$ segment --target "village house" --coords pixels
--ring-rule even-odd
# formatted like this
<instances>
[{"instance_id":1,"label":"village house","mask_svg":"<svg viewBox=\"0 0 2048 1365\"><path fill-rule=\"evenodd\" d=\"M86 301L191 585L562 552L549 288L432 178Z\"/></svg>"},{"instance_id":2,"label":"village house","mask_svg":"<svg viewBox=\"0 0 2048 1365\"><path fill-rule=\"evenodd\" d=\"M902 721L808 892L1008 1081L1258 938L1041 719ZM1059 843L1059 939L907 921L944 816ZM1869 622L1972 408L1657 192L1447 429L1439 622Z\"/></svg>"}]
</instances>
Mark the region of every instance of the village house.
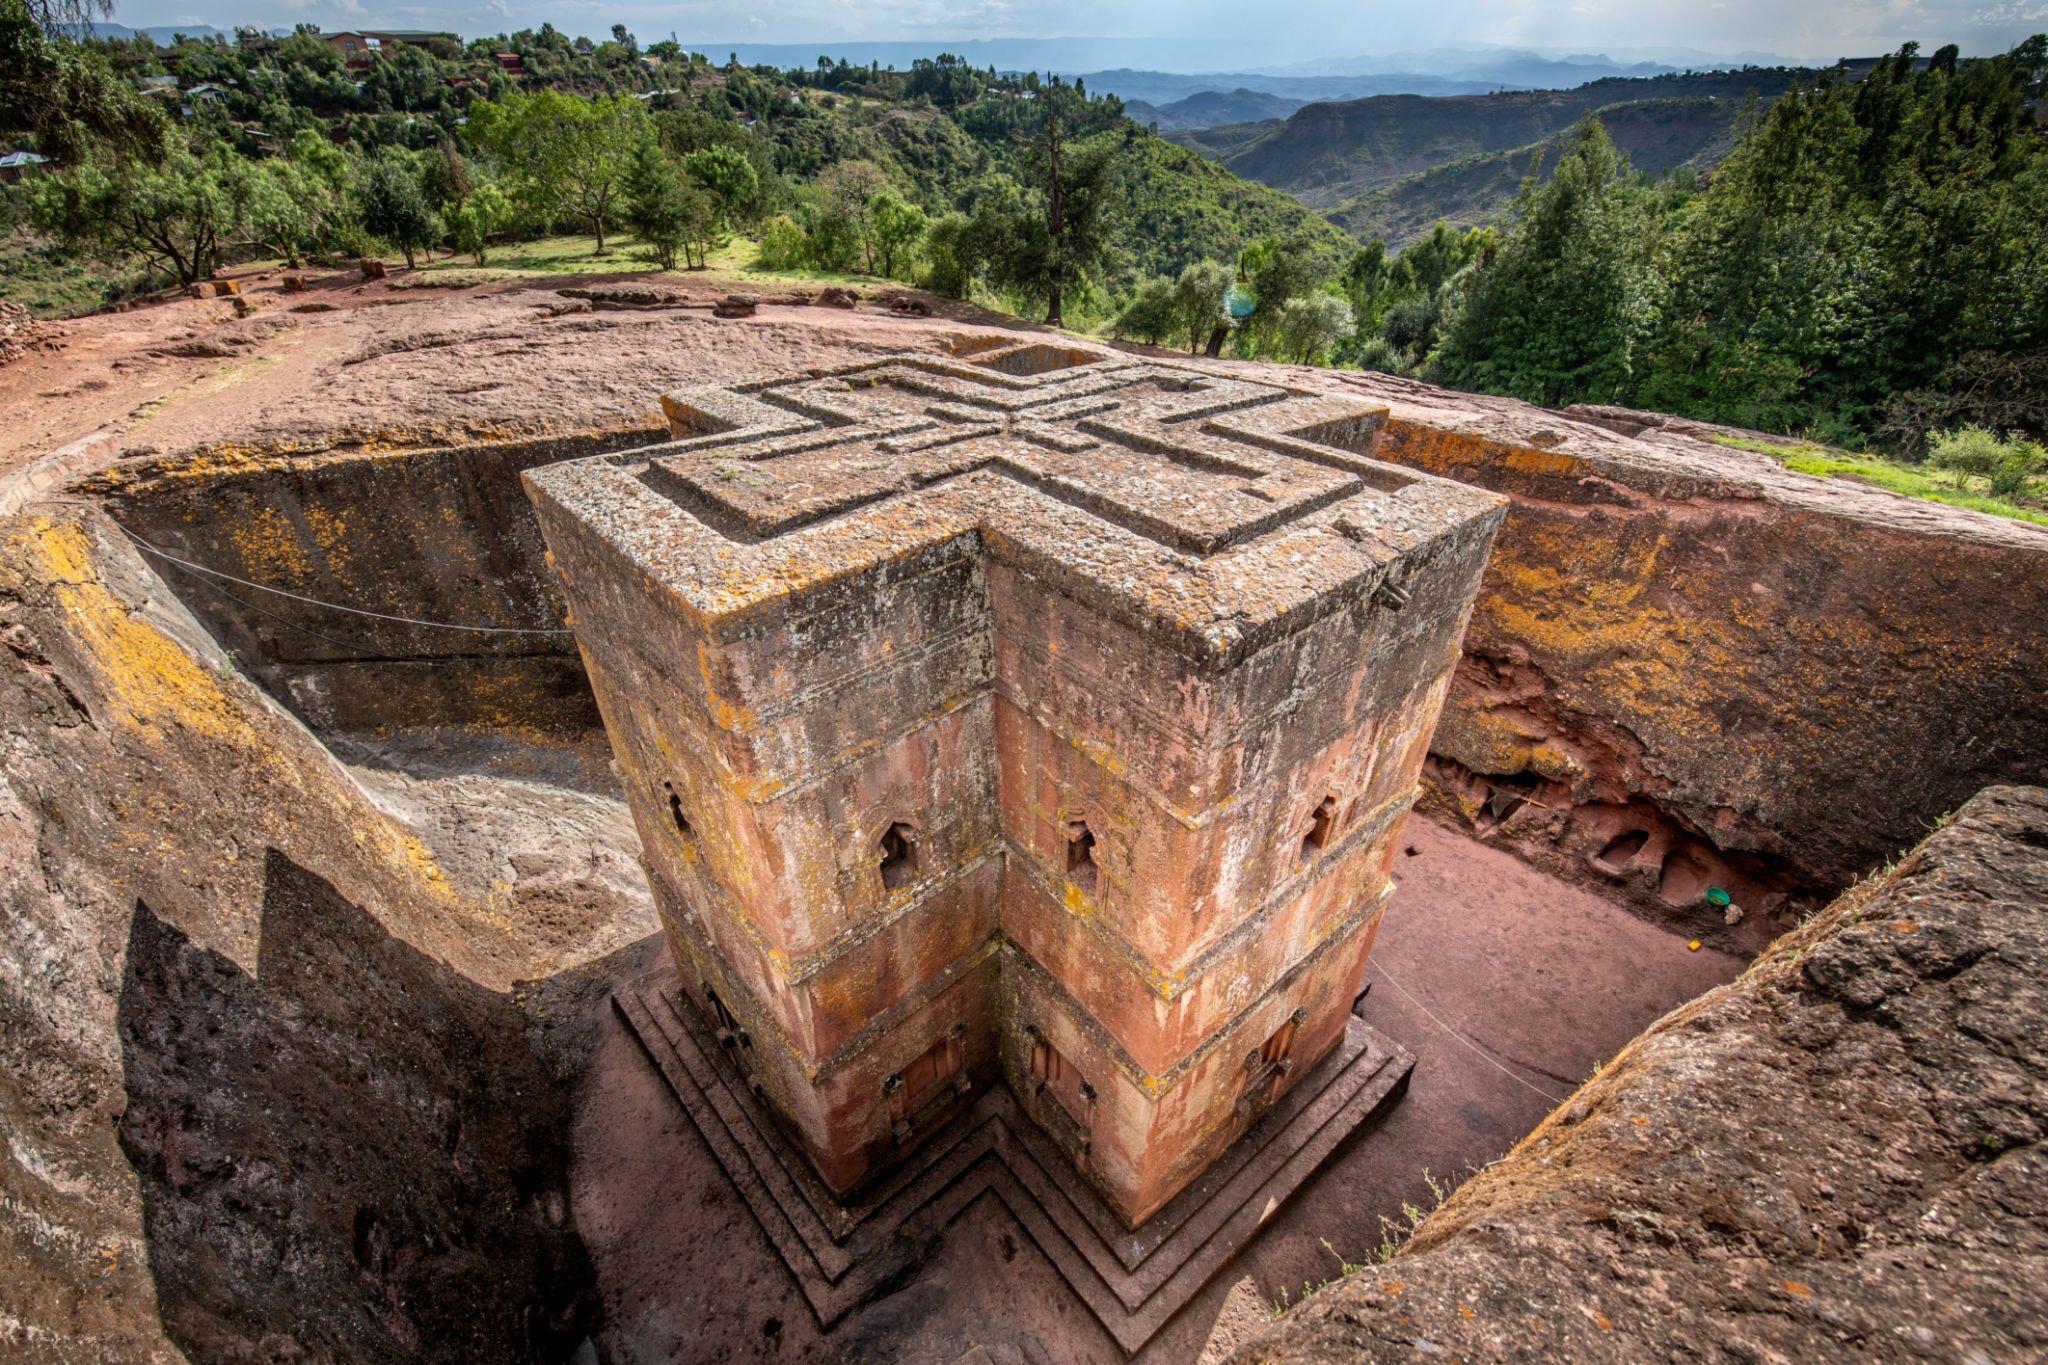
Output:
<instances>
[{"instance_id":1,"label":"village house","mask_svg":"<svg viewBox=\"0 0 2048 1365\"><path fill-rule=\"evenodd\" d=\"M0 183L11 184L19 182L25 175L34 173L51 159L28 149L18 149L0 156Z\"/></svg>"}]
</instances>

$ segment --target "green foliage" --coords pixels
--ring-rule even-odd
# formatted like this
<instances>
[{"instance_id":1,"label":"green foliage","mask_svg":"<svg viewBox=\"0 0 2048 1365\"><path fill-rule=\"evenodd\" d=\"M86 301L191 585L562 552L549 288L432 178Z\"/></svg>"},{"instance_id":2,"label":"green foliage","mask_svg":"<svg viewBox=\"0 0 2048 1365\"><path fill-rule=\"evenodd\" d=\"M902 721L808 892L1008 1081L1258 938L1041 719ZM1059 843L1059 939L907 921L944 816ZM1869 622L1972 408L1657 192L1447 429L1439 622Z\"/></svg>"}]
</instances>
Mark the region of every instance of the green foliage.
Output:
<instances>
[{"instance_id":1,"label":"green foliage","mask_svg":"<svg viewBox=\"0 0 2048 1365\"><path fill-rule=\"evenodd\" d=\"M1371 336L1357 346L1350 359L1357 369L1399 375L1408 373L1408 368L1399 349L1384 336Z\"/></svg>"},{"instance_id":2,"label":"green foliage","mask_svg":"<svg viewBox=\"0 0 2048 1365\"><path fill-rule=\"evenodd\" d=\"M1548 184L1530 184L1517 205L1514 220L1495 252L1465 284L1445 325L1442 344L1432 361L1432 372L1453 385L1513 394L1548 406L1570 401L1612 401L1623 396L1634 378L1635 351L1651 324L1645 272L1649 230L1641 196L1599 122L1588 119Z\"/></svg>"},{"instance_id":3,"label":"green foliage","mask_svg":"<svg viewBox=\"0 0 2048 1365\"><path fill-rule=\"evenodd\" d=\"M735 228L753 218L761 185L760 176L754 164L741 150L727 143L716 143L688 152L683 158L683 165L693 180L709 194L719 218L726 228Z\"/></svg>"},{"instance_id":4,"label":"green foliage","mask_svg":"<svg viewBox=\"0 0 2048 1365\"><path fill-rule=\"evenodd\" d=\"M679 252L691 268L701 268L722 222L722 212L716 200L681 163L650 141L640 149L628 179L625 218L636 234L651 250L663 269L674 269Z\"/></svg>"},{"instance_id":5,"label":"green foliage","mask_svg":"<svg viewBox=\"0 0 2048 1365\"><path fill-rule=\"evenodd\" d=\"M851 267L857 254L862 271L873 274L876 269L876 245L871 206L888 187L887 174L876 164L863 160L847 160L827 168L816 180L814 206L817 217L811 229L816 266L826 269L842 270Z\"/></svg>"},{"instance_id":6,"label":"green foliage","mask_svg":"<svg viewBox=\"0 0 2048 1365\"><path fill-rule=\"evenodd\" d=\"M1348 301L1328 293L1319 292L1290 299L1280 309L1275 326L1276 341L1282 354L1299 364L1315 363L1341 339L1352 332L1354 325L1353 309Z\"/></svg>"},{"instance_id":7,"label":"green foliage","mask_svg":"<svg viewBox=\"0 0 2048 1365\"><path fill-rule=\"evenodd\" d=\"M936 219L927 228L925 247L927 264L922 284L933 292L955 298L966 298L973 282L975 258L971 241L973 222L966 214L952 213Z\"/></svg>"},{"instance_id":8,"label":"green foliage","mask_svg":"<svg viewBox=\"0 0 2048 1365\"><path fill-rule=\"evenodd\" d=\"M2014 502L2032 496L2037 478L2048 469L2048 450L2038 443L2015 436L2007 440L1980 426L1966 426L1938 434L1932 442L1928 464L1954 474L1956 487L1962 488L1969 475L1984 478L1993 497Z\"/></svg>"},{"instance_id":9,"label":"green foliage","mask_svg":"<svg viewBox=\"0 0 2048 1365\"><path fill-rule=\"evenodd\" d=\"M474 186L468 196L446 214L450 244L456 251L471 255L478 266L487 264L487 252L491 239L510 227L515 217L515 209L509 196L495 183L483 183Z\"/></svg>"},{"instance_id":10,"label":"green foliage","mask_svg":"<svg viewBox=\"0 0 2048 1365\"><path fill-rule=\"evenodd\" d=\"M534 221L551 224L567 216L587 224L596 240L595 254L603 254L607 226L615 220L637 149L650 135L644 110L630 97L607 97L585 100L549 88L531 94L511 92L500 102L483 102L471 107L469 136L496 157L509 174L515 195Z\"/></svg>"},{"instance_id":11,"label":"green foliage","mask_svg":"<svg viewBox=\"0 0 2048 1365\"><path fill-rule=\"evenodd\" d=\"M306 170L286 158L256 164L232 183L237 198L236 217L246 225L251 241L264 246L294 268L299 264L301 251L313 240L319 219L319 205L324 187Z\"/></svg>"},{"instance_id":12,"label":"green foliage","mask_svg":"<svg viewBox=\"0 0 2048 1365\"><path fill-rule=\"evenodd\" d=\"M409 268L417 264L417 253L440 240L444 230L440 219L433 209L426 192L419 157L396 148L386 148L364 163L357 189L365 229L402 250Z\"/></svg>"},{"instance_id":13,"label":"green foliage","mask_svg":"<svg viewBox=\"0 0 2048 1365\"><path fill-rule=\"evenodd\" d=\"M2029 503L1992 496L1974 475L1932 473L1925 464L1917 465L1870 455L1858 455L1808 443L1777 443L1719 434L1710 438L1719 444L1769 455L1793 471L1820 477L1843 477L1902 495L2048 526L2048 510L2039 505L2039 488L2029 490L2035 499Z\"/></svg>"},{"instance_id":14,"label":"green foliage","mask_svg":"<svg viewBox=\"0 0 2048 1365\"><path fill-rule=\"evenodd\" d=\"M760 267L771 270L786 270L801 267L806 263L808 255L808 241L803 228L787 214L778 214L768 222L763 232L758 257Z\"/></svg>"},{"instance_id":15,"label":"green foliage","mask_svg":"<svg viewBox=\"0 0 2048 1365\"><path fill-rule=\"evenodd\" d=\"M1176 306L1176 293L1174 282L1155 278L1144 282L1112 320L1111 335L1117 339L1134 339L1157 345L1179 337L1182 330Z\"/></svg>"},{"instance_id":16,"label":"green foliage","mask_svg":"<svg viewBox=\"0 0 2048 1365\"><path fill-rule=\"evenodd\" d=\"M1198 261L1185 268L1176 279L1173 292L1175 335L1184 340L1190 355L1202 350L1220 329L1226 329L1232 324L1224 308L1225 297L1236 281L1235 270L1213 261Z\"/></svg>"},{"instance_id":17,"label":"green foliage","mask_svg":"<svg viewBox=\"0 0 2048 1365\"><path fill-rule=\"evenodd\" d=\"M100 49L54 39L42 17L50 8L40 1L0 0L0 125L32 132L43 152L62 162L79 162L101 144L140 158L161 155L171 142L171 126L158 105L140 95Z\"/></svg>"},{"instance_id":18,"label":"green foliage","mask_svg":"<svg viewBox=\"0 0 2048 1365\"><path fill-rule=\"evenodd\" d=\"M1067 293L1080 290L1096 277L1109 250L1113 223L1111 205L1116 189L1118 138L1075 143L1073 129L1086 126L1091 112L1079 91L1055 78L1042 90L1035 127L1018 157L1029 187L1007 197L982 239L984 266L993 285L1045 305L1047 323L1061 326Z\"/></svg>"},{"instance_id":19,"label":"green foliage","mask_svg":"<svg viewBox=\"0 0 2048 1365\"><path fill-rule=\"evenodd\" d=\"M1240 351L1247 355L1267 353L1281 346L1281 320L1291 304L1317 290L1326 274L1326 264L1317 254L1314 242L1304 234L1281 239L1261 238L1248 245L1238 256L1237 277L1248 284L1256 306L1238 334Z\"/></svg>"},{"instance_id":20,"label":"green foliage","mask_svg":"<svg viewBox=\"0 0 2048 1365\"><path fill-rule=\"evenodd\" d=\"M1288 195L1244 179L1187 148L1128 127L1094 135L1092 141L1113 144L1118 192L1111 207L1113 252L1101 262L1101 278L1111 290L1129 288L1137 279L1154 275L1176 276L1190 263L1205 260L1232 262L1247 243L1263 238L1308 241L1323 277L1338 268L1354 245L1335 226Z\"/></svg>"},{"instance_id":21,"label":"green foliage","mask_svg":"<svg viewBox=\"0 0 2048 1365\"><path fill-rule=\"evenodd\" d=\"M158 161L122 160L106 167L91 162L70 172L36 177L30 188L31 215L37 227L70 243L109 256L131 256L164 266L185 285L209 277L219 265L223 246L236 238L244 199L237 186L244 167L222 148L203 158L178 145Z\"/></svg>"},{"instance_id":22,"label":"green foliage","mask_svg":"<svg viewBox=\"0 0 2048 1365\"><path fill-rule=\"evenodd\" d=\"M2044 42L2037 37L2004 57L1916 68L1910 45L1855 83L1833 78L1783 97L1747 131L1708 188L1671 212L1655 257L1659 324L1634 400L1714 419L1780 430L1811 428L1856 440L1887 428L1897 436L1896 396L1937 389L1963 356L2038 351L2048 339L2048 223L2038 206L2048 200L2048 143L2026 122L2022 89L2038 79Z\"/></svg>"},{"instance_id":23,"label":"green foliage","mask_svg":"<svg viewBox=\"0 0 2048 1365\"><path fill-rule=\"evenodd\" d=\"M912 264L928 227L928 218L921 208L902 199L892 190L885 189L875 195L868 203L869 232L873 243L875 260L880 274L893 278Z\"/></svg>"}]
</instances>

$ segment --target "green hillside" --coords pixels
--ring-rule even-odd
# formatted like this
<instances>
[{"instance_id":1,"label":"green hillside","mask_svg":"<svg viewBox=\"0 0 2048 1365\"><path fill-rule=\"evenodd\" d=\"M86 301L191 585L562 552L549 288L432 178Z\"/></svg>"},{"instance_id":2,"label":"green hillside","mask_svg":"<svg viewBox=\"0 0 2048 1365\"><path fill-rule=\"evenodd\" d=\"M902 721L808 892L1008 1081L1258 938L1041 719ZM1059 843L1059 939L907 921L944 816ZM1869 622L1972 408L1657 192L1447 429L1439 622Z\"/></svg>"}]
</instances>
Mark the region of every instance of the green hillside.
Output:
<instances>
[{"instance_id":1,"label":"green hillside","mask_svg":"<svg viewBox=\"0 0 2048 1365\"><path fill-rule=\"evenodd\" d=\"M1118 238L1126 254L1111 274L1113 287L1147 275L1170 275L1198 260L1234 260L1239 248L1256 238L1306 236L1332 270L1352 246L1337 227L1287 194L1245 179L1189 149L1134 130L1120 163L1122 183Z\"/></svg>"},{"instance_id":2,"label":"green hillside","mask_svg":"<svg viewBox=\"0 0 2048 1365\"><path fill-rule=\"evenodd\" d=\"M1462 228L1503 221L1524 179L1534 170L1547 177L1569 142L1569 130L1515 149L1471 155L1388 181L1327 208L1329 218L1361 240L1379 237L1397 248L1428 232L1440 220ZM1684 166L1703 170L1719 162L1733 144L1736 124L1746 104L1706 97L1644 101L1611 105L1597 111L1617 148L1626 154L1635 169L1659 177Z\"/></svg>"},{"instance_id":3,"label":"green hillside","mask_svg":"<svg viewBox=\"0 0 2048 1365\"><path fill-rule=\"evenodd\" d=\"M1232 125L1180 137L1210 153L1236 173L1297 195L1313 207L1332 207L1364 192L1461 160L1491 153L1514 153L1562 134L1589 112L1599 111L1604 122L1621 118L1616 107L1645 102L1667 105L1708 100L1738 110L1752 95L1766 100L1819 73L1804 69L1776 68L1631 79L1605 79L1572 90L1516 92L1450 97L1395 95L1306 106L1284 121L1267 124Z\"/></svg>"}]
</instances>

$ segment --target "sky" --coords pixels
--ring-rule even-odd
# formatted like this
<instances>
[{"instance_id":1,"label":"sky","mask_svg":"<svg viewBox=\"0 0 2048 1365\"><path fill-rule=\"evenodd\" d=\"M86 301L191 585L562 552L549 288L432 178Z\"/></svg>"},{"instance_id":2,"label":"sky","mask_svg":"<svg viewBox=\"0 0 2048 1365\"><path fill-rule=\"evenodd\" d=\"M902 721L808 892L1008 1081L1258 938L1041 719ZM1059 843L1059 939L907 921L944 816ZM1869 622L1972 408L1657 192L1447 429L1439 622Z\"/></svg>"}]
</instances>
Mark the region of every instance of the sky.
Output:
<instances>
[{"instance_id":1,"label":"sky","mask_svg":"<svg viewBox=\"0 0 2048 1365\"><path fill-rule=\"evenodd\" d=\"M1552 51L1644 55L1653 50L1688 49L1707 53L1768 52L1799 61L1874 54L1916 39L1926 49L1956 41L1967 55L2003 51L2030 34L2048 30L2048 0L1429 0L1261 0L1133 0L690 0L660 4L640 0L116 0L115 21L137 27L177 23L274 27L310 21L330 31L367 26L447 28L473 37L551 22L569 33L603 37L620 21L646 42L673 34L687 47L716 53L721 42L789 43L1081 36L1152 40L1175 58L1157 68L1192 72L1486 43Z\"/></svg>"}]
</instances>

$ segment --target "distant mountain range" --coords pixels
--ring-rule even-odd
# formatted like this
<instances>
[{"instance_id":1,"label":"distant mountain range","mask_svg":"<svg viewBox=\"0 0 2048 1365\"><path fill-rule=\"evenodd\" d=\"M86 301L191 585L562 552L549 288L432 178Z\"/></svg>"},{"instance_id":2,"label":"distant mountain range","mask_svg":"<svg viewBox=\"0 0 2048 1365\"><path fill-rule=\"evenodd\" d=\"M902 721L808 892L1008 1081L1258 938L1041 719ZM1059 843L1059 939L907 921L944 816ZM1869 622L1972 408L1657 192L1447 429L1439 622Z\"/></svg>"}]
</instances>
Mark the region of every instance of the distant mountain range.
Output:
<instances>
[{"instance_id":1,"label":"distant mountain range","mask_svg":"<svg viewBox=\"0 0 2048 1365\"><path fill-rule=\"evenodd\" d=\"M1380 58L1333 59L1276 69L1186 74L1157 70L1112 69L1084 73L1087 88L1158 106L1205 92L1228 90L1262 93L1301 101L1346 100L1387 94L1460 95L1506 90L1569 89L1601 79L1679 74L1681 67L1655 62L1622 63L1596 54L1553 59L1534 52L1502 50L1482 53L1464 52L1409 53ZM1737 68L1741 63L1723 63L1697 69Z\"/></svg>"},{"instance_id":2,"label":"distant mountain range","mask_svg":"<svg viewBox=\"0 0 2048 1365\"><path fill-rule=\"evenodd\" d=\"M1240 175L1292 193L1361 239L1378 236L1397 246L1426 232L1438 220L1464 225L1501 220L1525 176L1553 163L1576 121L1595 112L1637 168L1658 176L1685 165L1706 170L1725 156L1750 97L1768 102L1798 81L1818 78L1816 69L1776 67L1741 71L1598 80L1569 90L1519 91L1443 98L1397 95L1308 104L1287 118L1169 133L1172 139L1206 152Z\"/></svg>"},{"instance_id":3,"label":"distant mountain range","mask_svg":"<svg viewBox=\"0 0 2048 1365\"><path fill-rule=\"evenodd\" d=\"M1265 49L1246 41L1173 36L1133 38L1075 37L966 39L950 41L720 42L677 33L679 42L720 62L730 53L748 65L809 66L821 56L903 69L915 60L951 53L979 67L1086 75L1092 89L1100 76L1193 75L1194 83L1172 92L1104 86L1123 97L1161 103L1203 91L1227 91L1240 88L1305 98L1336 98L1386 92L1354 87L1357 80L1397 76L1444 79L1481 86L1555 86L1610 75L1776 63L1778 59L1762 52L1720 56L1683 48L1630 51L1620 57L1484 45L1289 61L1275 58L1281 44L1294 42L1291 34L1278 35ZM1275 83L1318 79L1334 80L1337 85L1305 92L1280 88Z\"/></svg>"},{"instance_id":4,"label":"distant mountain range","mask_svg":"<svg viewBox=\"0 0 2048 1365\"><path fill-rule=\"evenodd\" d=\"M159 45L169 45L179 36L198 38L217 37L232 41L234 32L206 24L187 24L134 28L116 23L97 22L90 25L91 36L95 38L126 41L144 35Z\"/></svg>"},{"instance_id":5,"label":"distant mountain range","mask_svg":"<svg viewBox=\"0 0 2048 1365\"><path fill-rule=\"evenodd\" d=\"M1205 91L1161 105L1153 105L1140 100L1125 100L1126 115L1140 125L1156 125L1160 131L1197 130L1225 124L1235 124L1282 119L1301 107L1306 101L1241 88L1228 92Z\"/></svg>"}]
</instances>

